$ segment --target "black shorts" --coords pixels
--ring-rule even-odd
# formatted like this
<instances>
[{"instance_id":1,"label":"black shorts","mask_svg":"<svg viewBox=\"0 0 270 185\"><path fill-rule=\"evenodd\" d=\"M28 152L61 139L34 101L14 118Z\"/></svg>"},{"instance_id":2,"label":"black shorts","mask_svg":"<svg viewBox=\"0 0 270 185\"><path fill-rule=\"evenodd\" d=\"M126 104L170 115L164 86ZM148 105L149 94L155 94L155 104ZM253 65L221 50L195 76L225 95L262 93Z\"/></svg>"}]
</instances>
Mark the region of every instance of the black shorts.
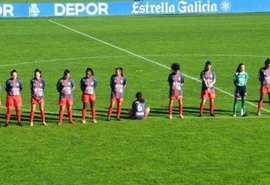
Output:
<instances>
[{"instance_id":1,"label":"black shorts","mask_svg":"<svg viewBox=\"0 0 270 185\"><path fill-rule=\"evenodd\" d=\"M236 86L235 93L235 98L241 98L246 97L247 93L246 90L246 86Z\"/></svg>"}]
</instances>

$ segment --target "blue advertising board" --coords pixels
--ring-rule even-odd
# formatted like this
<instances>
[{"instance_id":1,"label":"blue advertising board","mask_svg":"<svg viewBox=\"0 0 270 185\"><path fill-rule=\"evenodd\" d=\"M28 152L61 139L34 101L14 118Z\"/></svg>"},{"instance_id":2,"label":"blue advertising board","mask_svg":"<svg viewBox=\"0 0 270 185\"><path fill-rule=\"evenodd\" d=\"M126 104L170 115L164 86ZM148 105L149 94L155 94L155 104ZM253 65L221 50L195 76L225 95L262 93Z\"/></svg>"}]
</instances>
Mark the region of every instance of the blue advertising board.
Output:
<instances>
[{"instance_id":1,"label":"blue advertising board","mask_svg":"<svg viewBox=\"0 0 270 185\"><path fill-rule=\"evenodd\" d=\"M58 3L60 2L51 3L0 3L0 18L33 17L49 17L82 16L105 16L128 15L146 15L179 14L206 14L229 13L265 12L270 12L270 0L195 0L169 0L165 1L159 0L155 1L151 0L152 1L136 1L114 2L88 2L66 3Z\"/></svg>"}]
</instances>

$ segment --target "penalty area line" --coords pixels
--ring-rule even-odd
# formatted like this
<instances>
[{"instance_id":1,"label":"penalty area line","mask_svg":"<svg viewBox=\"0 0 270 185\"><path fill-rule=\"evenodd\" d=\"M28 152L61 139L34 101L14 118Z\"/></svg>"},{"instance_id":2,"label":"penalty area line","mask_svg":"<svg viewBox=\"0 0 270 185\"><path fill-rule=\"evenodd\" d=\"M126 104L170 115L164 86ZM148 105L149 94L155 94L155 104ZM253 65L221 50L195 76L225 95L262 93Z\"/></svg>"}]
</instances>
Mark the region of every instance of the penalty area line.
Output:
<instances>
[{"instance_id":1,"label":"penalty area line","mask_svg":"<svg viewBox=\"0 0 270 185\"><path fill-rule=\"evenodd\" d=\"M58 26L66 29L73 32L88 38L103 44L111 47L115 49L119 50L128 54L131 56L133 56L143 60L154 64L159 66L170 70L170 67L167 66L155 61L150 59L143 56L130 51L112 44L100 39L90 35L77 30L52 20L47 20L50 22ZM185 76L190 79L197 82L201 83L201 80L194 77L188 75L184 73ZM234 97L234 95L228 92L217 87L216 88L217 90L223 93L232 97ZM257 105L251 102L247 101L247 105L248 104L254 107L257 107ZM269 112L270 112L270 111L264 108L263 109L264 111Z\"/></svg>"}]
</instances>

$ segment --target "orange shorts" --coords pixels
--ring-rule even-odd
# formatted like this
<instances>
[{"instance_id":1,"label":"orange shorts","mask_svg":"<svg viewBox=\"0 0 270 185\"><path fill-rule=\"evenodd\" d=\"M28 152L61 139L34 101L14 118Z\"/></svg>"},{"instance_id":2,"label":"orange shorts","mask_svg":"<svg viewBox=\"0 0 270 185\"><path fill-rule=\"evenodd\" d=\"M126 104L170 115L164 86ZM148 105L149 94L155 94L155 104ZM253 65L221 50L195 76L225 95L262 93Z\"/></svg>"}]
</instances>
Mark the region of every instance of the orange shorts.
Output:
<instances>
[{"instance_id":1,"label":"orange shorts","mask_svg":"<svg viewBox=\"0 0 270 185\"><path fill-rule=\"evenodd\" d=\"M263 86L260 88L260 92L263 94L270 93L270 87L266 86L268 87L265 86Z\"/></svg>"},{"instance_id":2,"label":"orange shorts","mask_svg":"<svg viewBox=\"0 0 270 185\"><path fill-rule=\"evenodd\" d=\"M85 103L92 102L94 102L96 99L96 95L94 94L82 94L81 101Z\"/></svg>"},{"instance_id":3,"label":"orange shorts","mask_svg":"<svg viewBox=\"0 0 270 185\"><path fill-rule=\"evenodd\" d=\"M64 98L63 99L59 99L59 100L58 104L61 105L67 105L68 106L73 105L73 100L72 99Z\"/></svg>"},{"instance_id":4,"label":"orange shorts","mask_svg":"<svg viewBox=\"0 0 270 185\"><path fill-rule=\"evenodd\" d=\"M170 98L169 96L170 100L178 100L182 99L182 96L170 96Z\"/></svg>"},{"instance_id":5,"label":"orange shorts","mask_svg":"<svg viewBox=\"0 0 270 185\"><path fill-rule=\"evenodd\" d=\"M7 95L6 100L6 107L8 108L17 107L21 107L22 105L22 97L20 96L15 96Z\"/></svg>"},{"instance_id":6,"label":"orange shorts","mask_svg":"<svg viewBox=\"0 0 270 185\"><path fill-rule=\"evenodd\" d=\"M111 101L114 102L120 103L123 102L123 98L111 98Z\"/></svg>"},{"instance_id":7,"label":"orange shorts","mask_svg":"<svg viewBox=\"0 0 270 185\"><path fill-rule=\"evenodd\" d=\"M45 99L36 99L32 97L31 98L31 104L40 104L45 101L43 100Z\"/></svg>"},{"instance_id":8,"label":"orange shorts","mask_svg":"<svg viewBox=\"0 0 270 185\"><path fill-rule=\"evenodd\" d=\"M206 90L201 91L201 98L204 99L214 99L215 97L215 89L209 89L211 90L208 89Z\"/></svg>"}]
</instances>

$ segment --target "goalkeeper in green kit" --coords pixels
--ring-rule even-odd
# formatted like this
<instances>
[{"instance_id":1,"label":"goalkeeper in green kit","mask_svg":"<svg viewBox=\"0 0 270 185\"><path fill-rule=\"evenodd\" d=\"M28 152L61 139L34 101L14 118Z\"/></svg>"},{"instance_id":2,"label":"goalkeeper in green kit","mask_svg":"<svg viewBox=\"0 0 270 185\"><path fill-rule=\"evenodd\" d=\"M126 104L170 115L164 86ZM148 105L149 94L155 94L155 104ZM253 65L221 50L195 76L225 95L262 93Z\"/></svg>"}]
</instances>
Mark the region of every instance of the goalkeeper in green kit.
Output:
<instances>
[{"instance_id":1,"label":"goalkeeper in green kit","mask_svg":"<svg viewBox=\"0 0 270 185\"><path fill-rule=\"evenodd\" d=\"M248 79L248 75L245 71L245 65L242 63L240 63L237 68L236 73L235 73L233 78L233 82L235 86L234 102L233 107L233 116L236 117L237 108L238 104L238 99L241 99L242 106L241 109L241 117L245 117L247 116L246 111L246 98L247 92L246 87Z\"/></svg>"}]
</instances>

